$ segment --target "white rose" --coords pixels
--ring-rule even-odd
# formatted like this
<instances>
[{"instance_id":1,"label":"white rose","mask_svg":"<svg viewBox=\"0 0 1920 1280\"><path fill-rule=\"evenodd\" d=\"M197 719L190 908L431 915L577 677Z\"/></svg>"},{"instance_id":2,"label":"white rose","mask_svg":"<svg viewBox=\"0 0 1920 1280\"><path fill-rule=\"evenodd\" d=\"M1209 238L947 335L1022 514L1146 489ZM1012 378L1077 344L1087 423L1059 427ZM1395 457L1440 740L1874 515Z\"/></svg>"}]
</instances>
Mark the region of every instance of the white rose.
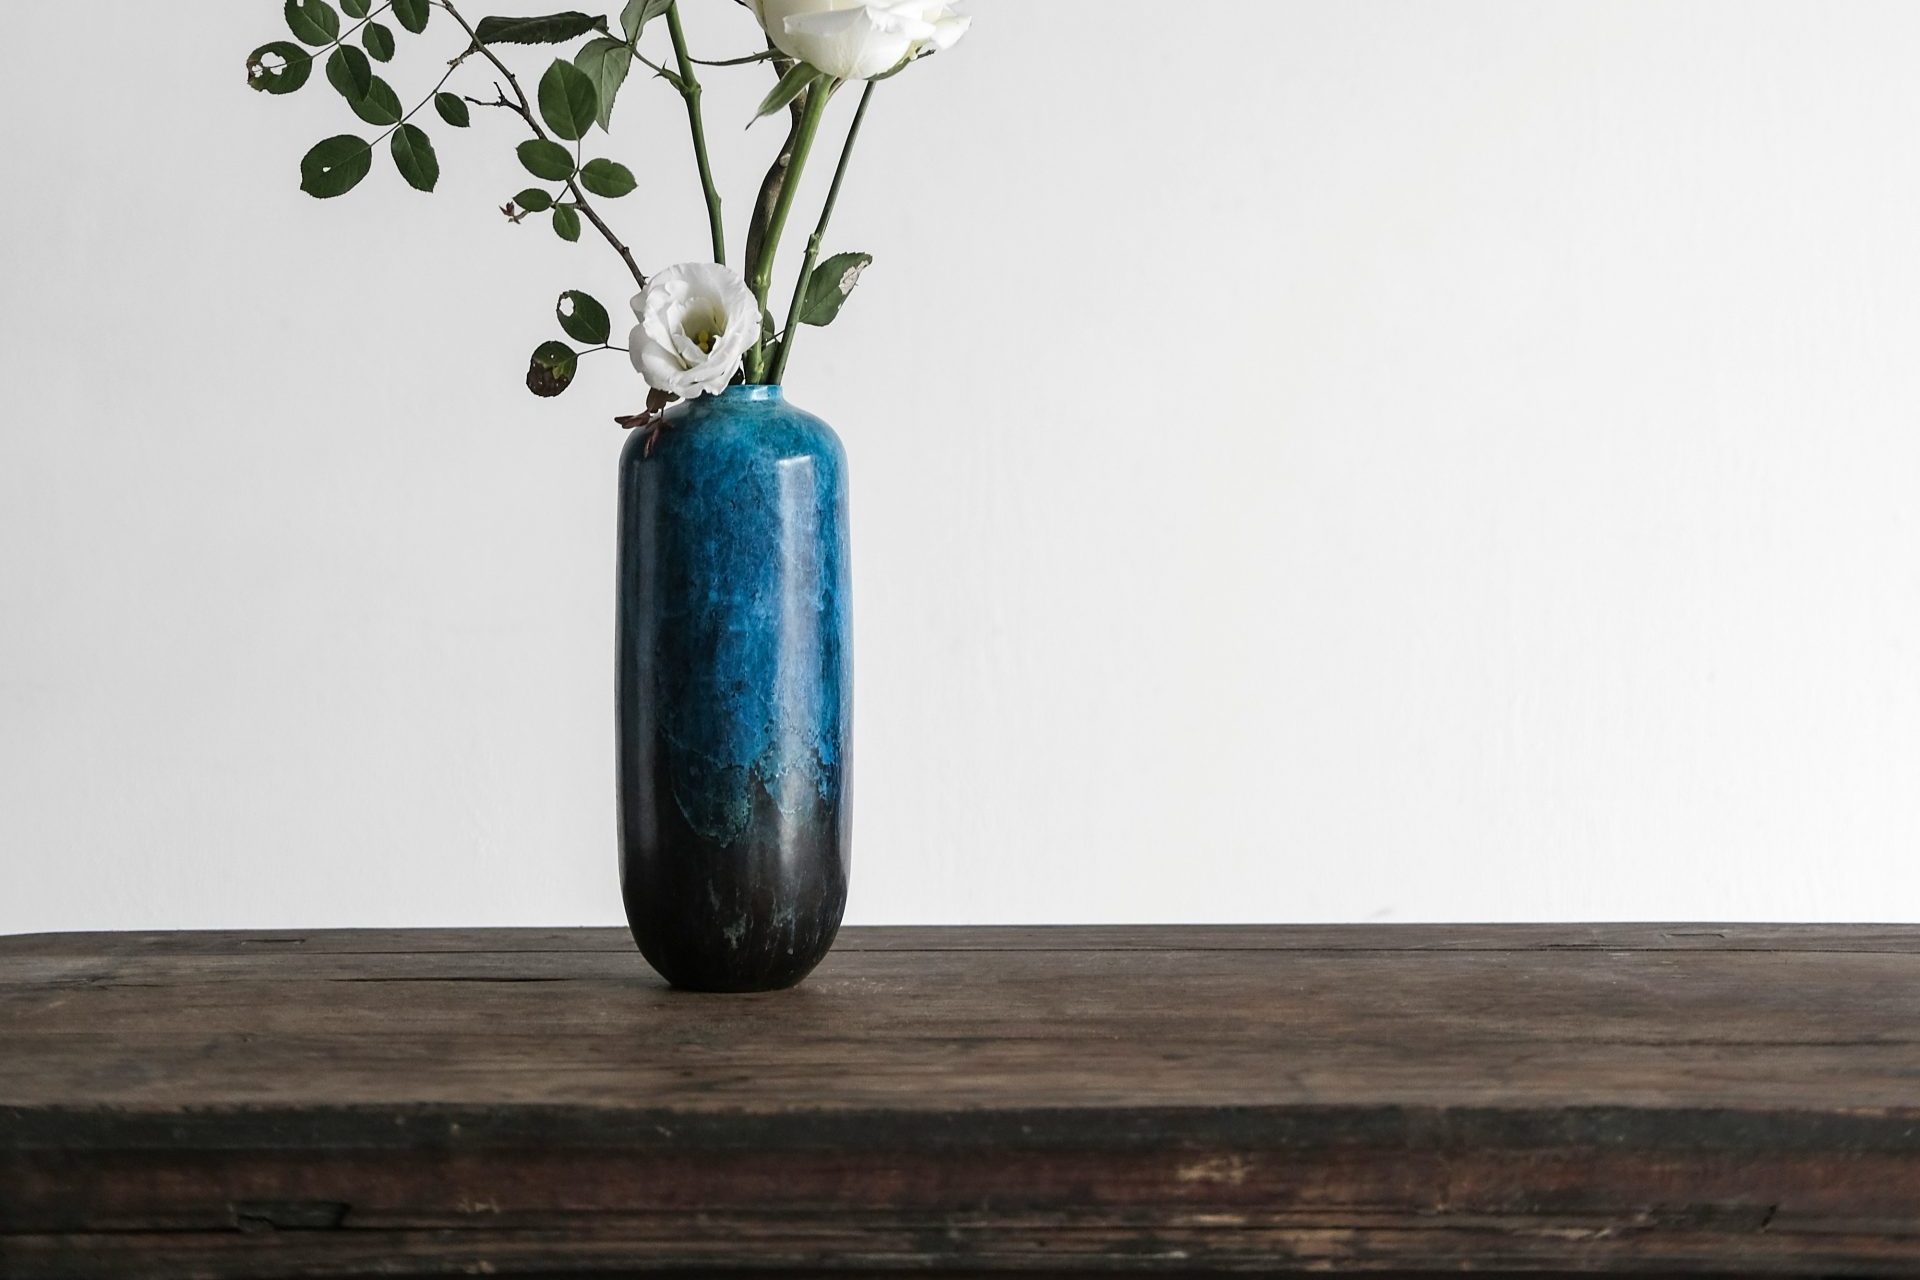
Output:
<instances>
[{"instance_id":1,"label":"white rose","mask_svg":"<svg viewBox=\"0 0 1920 1280\"><path fill-rule=\"evenodd\" d=\"M887 73L913 57L950 48L967 31L971 19L957 12L946 0L752 0L763 29L779 50L840 80L865 80Z\"/></svg>"},{"instance_id":2,"label":"white rose","mask_svg":"<svg viewBox=\"0 0 1920 1280\"><path fill-rule=\"evenodd\" d=\"M740 274L724 265L705 261L675 265L654 275L643 292L634 297L631 304L639 322L631 332L629 348L633 364L651 387L685 399L721 392L728 385L761 332L761 316L754 295Z\"/></svg>"}]
</instances>

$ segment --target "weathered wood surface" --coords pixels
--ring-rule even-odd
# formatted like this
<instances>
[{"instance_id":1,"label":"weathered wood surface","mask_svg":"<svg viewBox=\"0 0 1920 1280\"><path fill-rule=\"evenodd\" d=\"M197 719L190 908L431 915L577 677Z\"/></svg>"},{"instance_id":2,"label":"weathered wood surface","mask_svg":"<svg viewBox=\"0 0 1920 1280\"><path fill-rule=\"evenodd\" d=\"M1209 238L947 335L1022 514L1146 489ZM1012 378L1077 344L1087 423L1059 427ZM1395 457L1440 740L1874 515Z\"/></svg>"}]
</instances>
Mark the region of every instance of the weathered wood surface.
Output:
<instances>
[{"instance_id":1,"label":"weathered wood surface","mask_svg":"<svg viewBox=\"0 0 1920 1280\"><path fill-rule=\"evenodd\" d=\"M1920 1275L1920 927L1624 925L852 930L808 984L783 994L713 997L667 991L616 930L43 935L0 939L0 1276L37 1277L565 1276L716 1272L1187 1275L1327 1269L1415 1275L1478 1268L1540 1273Z\"/></svg>"}]
</instances>

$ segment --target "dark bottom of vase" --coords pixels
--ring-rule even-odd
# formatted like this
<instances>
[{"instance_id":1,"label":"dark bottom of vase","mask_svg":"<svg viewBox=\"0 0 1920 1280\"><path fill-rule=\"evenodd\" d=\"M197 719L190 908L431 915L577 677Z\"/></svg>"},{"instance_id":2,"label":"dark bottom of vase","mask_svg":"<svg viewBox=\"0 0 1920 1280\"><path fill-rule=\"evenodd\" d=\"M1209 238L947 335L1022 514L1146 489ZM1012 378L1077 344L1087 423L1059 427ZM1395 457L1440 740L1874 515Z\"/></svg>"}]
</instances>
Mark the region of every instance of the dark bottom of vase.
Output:
<instances>
[{"instance_id":1,"label":"dark bottom of vase","mask_svg":"<svg viewBox=\"0 0 1920 1280\"><path fill-rule=\"evenodd\" d=\"M624 819L622 877L623 899L631 932L643 956L672 986L693 991L739 993L785 989L803 980L829 952L843 915L847 890L846 842L838 807L811 793L784 809L757 786L743 832L724 842L704 838L685 821L674 802L654 803L668 793L661 779Z\"/></svg>"},{"instance_id":2,"label":"dark bottom of vase","mask_svg":"<svg viewBox=\"0 0 1920 1280\"><path fill-rule=\"evenodd\" d=\"M796 986L807 977L817 963L787 974L768 975L764 978L738 979L729 974L698 971L676 975L669 974L659 963L648 959L674 989L692 993L715 994L747 994L785 990Z\"/></svg>"},{"instance_id":3,"label":"dark bottom of vase","mask_svg":"<svg viewBox=\"0 0 1920 1280\"><path fill-rule=\"evenodd\" d=\"M628 916L635 942L647 962L674 987L692 991L739 993L785 989L799 983L825 958L837 930L844 898L843 894L810 910L764 903L762 910L751 907L724 923L705 911L689 912L687 919L663 919L665 912L649 911L629 897ZM653 901L669 902L672 898L660 893Z\"/></svg>"}]
</instances>

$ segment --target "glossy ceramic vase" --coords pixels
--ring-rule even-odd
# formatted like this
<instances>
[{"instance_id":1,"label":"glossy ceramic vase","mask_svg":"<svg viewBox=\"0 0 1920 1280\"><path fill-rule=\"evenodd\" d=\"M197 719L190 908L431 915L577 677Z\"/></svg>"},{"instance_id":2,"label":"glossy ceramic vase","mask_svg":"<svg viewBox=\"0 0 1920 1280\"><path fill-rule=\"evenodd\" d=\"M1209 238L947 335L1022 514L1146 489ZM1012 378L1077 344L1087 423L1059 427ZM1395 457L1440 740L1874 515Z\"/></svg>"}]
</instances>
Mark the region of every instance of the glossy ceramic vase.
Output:
<instances>
[{"instance_id":1,"label":"glossy ceramic vase","mask_svg":"<svg viewBox=\"0 0 1920 1280\"><path fill-rule=\"evenodd\" d=\"M851 700L848 552L844 453L827 424L785 402L779 387L735 386L672 408L656 432L635 431L620 459L616 689L622 891L631 933L647 961L675 986L706 991L757 991L791 986L826 955L842 918L849 873L849 743Z\"/></svg>"}]
</instances>

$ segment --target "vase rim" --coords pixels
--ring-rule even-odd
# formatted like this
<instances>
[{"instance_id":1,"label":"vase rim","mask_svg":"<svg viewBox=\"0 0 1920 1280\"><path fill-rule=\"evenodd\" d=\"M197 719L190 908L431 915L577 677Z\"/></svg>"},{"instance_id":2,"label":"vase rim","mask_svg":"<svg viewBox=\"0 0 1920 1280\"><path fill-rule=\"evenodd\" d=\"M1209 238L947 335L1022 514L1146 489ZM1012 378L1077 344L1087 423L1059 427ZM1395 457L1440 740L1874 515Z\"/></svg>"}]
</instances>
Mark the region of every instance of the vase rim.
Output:
<instances>
[{"instance_id":1,"label":"vase rim","mask_svg":"<svg viewBox=\"0 0 1920 1280\"><path fill-rule=\"evenodd\" d=\"M778 384L734 384L724 388L720 395L722 399L755 401L766 400L783 400L783 387Z\"/></svg>"}]
</instances>

